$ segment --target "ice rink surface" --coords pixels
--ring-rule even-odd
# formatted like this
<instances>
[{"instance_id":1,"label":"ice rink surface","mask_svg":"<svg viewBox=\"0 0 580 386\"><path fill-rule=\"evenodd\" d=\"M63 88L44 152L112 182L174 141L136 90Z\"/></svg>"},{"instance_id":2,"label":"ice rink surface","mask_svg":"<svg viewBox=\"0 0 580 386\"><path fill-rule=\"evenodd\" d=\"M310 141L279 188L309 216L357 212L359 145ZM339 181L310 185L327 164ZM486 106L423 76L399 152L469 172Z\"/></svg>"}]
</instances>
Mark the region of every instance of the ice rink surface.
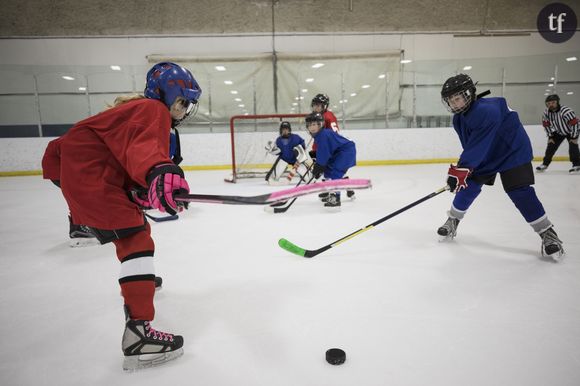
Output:
<instances>
[{"instance_id":1,"label":"ice rink surface","mask_svg":"<svg viewBox=\"0 0 580 386\"><path fill-rule=\"evenodd\" d=\"M124 328L122 303L117 282L119 265L112 245L84 248L69 248L66 205L57 187L37 176L0 178L1 235L0 282L0 385L209 385L320 386L324 385L469 386L579 386L580 381L580 175L567 175L568 163L558 162L536 178L536 190L568 253L560 265L540 259L540 239L517 211L499 184L485 188L460 225L454 242L440 243L435 231L444 221L453 196L446 192L314 258L307 259L292 255L276 246L282 236L304 248L315 249L332 242L444 186L447 168L445 164L353 168L349 176L373 179L373 190L358 191L356 201L344 200L340 213L326 213L316 196L302 197L286 214L268 214L259 206L195 204L176 221L152 224L157 275L164 278L164 287L156 296L155 329L184 335L185 356L164 366L129 374L122 372L121 336ZM224 183L225 171L187 172L192 192L251 195L282 189L256 179L235 185ZM346 350L346 364L333 367L324 361L325 350L334 346Z\"/></svg>"}]
</instances>

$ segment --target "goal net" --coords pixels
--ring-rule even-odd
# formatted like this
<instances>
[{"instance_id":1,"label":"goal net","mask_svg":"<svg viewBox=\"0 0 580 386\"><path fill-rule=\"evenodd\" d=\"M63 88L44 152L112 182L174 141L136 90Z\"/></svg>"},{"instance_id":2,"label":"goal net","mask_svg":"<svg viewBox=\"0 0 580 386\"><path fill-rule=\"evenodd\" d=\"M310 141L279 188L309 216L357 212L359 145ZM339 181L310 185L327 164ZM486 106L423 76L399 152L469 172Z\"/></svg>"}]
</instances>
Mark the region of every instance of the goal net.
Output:
<instances>
[{"instance_id":1,"label":"goal net","mask_svg":"<svg viewBox=\"0 0 580 386\"><path fill-rule=\"evenodd\" d=\"M238 115L230 117L231 155L232 174L224 180L233 183L242 178L264 178L278 157L269 154L265 148L271 140L273 145L279 136L279 128L282 121L290 122L293 134L301 136L306 142L309 151L311 146L310 136L305 128L304 120L305 114L264 114L260 115Z\"/></svg>"}]
</instances>

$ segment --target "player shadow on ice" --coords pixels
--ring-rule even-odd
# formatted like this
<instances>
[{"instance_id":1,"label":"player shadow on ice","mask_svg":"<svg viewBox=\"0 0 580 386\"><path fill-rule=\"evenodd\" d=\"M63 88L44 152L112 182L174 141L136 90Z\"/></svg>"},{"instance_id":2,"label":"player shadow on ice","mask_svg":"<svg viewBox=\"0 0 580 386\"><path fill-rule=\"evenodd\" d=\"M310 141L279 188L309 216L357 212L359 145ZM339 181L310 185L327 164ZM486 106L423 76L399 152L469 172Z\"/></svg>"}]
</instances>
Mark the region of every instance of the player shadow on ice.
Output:
<instances>
[{"instance_id":1,"label":"player shadow on ice","mask_svg":"<svg viewBox=\"0 0 580 386\"><path fill-rule=\"evenodd\" d=\"M541 256L540 245L541 247L541 240L535 240L537 245L536 249L529 247L511 247L507 245L499 243L493 243L485 239L481 239L472 235L462 235L462 240L456 240L458 239L440 241L440 245L448 245L454 248L461 248L461 254L465 254L472 250L477 254L481 254L485 250L485 255L495 257L497 256L504 257L508 255L529 256L530 259L538 259L545 262L550 262L554 263L553 259ZM526 245L531 244L526 241ZM497 250L497 254L492 253Z\"/></svg>"}]
</instances>

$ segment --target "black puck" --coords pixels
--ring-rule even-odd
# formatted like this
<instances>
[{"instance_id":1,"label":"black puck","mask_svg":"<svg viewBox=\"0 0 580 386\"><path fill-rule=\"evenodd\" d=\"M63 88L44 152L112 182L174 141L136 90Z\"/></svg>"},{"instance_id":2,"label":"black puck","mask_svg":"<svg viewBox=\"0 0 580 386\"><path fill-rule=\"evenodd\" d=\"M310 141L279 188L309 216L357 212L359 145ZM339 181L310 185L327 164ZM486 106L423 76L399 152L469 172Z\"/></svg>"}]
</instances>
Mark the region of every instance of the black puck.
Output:
<instances>
[{"instance_id":1,"label":"black puck","mask_svg":"<svg viewBox=\"0 0 580 386\"><path fill-rule=\"evenodd\" d=\"M340 365L344 363L346 359L346 355L344 351L342 349L336 348L332 348L326 351L326 361L331 364L334 365Z\"/></svg>"}]
</instances>

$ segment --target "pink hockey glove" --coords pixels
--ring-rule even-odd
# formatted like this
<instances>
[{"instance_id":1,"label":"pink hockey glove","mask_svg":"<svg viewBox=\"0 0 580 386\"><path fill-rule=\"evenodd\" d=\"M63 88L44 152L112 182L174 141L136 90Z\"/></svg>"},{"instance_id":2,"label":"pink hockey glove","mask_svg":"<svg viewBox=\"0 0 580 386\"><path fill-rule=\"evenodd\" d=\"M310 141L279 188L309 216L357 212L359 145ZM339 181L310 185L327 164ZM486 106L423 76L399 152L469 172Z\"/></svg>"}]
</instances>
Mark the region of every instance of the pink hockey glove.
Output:
<instances>
[{"instance_id":1,"label":"pink hockey glove","mask_svg":"<svg viewBox=\"0 0 580 386\"><path fill-rule=\"evenodd\" d=\"M468 168L459 168L454 165L450 165L448 172L447 184L450 188L450 192L455 193L459 192L460 190L465 189L468 185L466 181L472 170Z\"/></svg>"},{"instance_id":2,"label":"pink hockey glove","mask_svg":"<svg viewBox=\"0 0 580 386\"><path fill-rule=\"evenodd\" d=\"M160 164L153 168L149 173L147 177L147 181L149 185L148 197L151 207L173 215L187 207L185 202L176 202L174 199L174 194L179 193L189 193L189 187L187 181L185 180L183 170L174 164Z\"/></svg>"}]
</instances>

